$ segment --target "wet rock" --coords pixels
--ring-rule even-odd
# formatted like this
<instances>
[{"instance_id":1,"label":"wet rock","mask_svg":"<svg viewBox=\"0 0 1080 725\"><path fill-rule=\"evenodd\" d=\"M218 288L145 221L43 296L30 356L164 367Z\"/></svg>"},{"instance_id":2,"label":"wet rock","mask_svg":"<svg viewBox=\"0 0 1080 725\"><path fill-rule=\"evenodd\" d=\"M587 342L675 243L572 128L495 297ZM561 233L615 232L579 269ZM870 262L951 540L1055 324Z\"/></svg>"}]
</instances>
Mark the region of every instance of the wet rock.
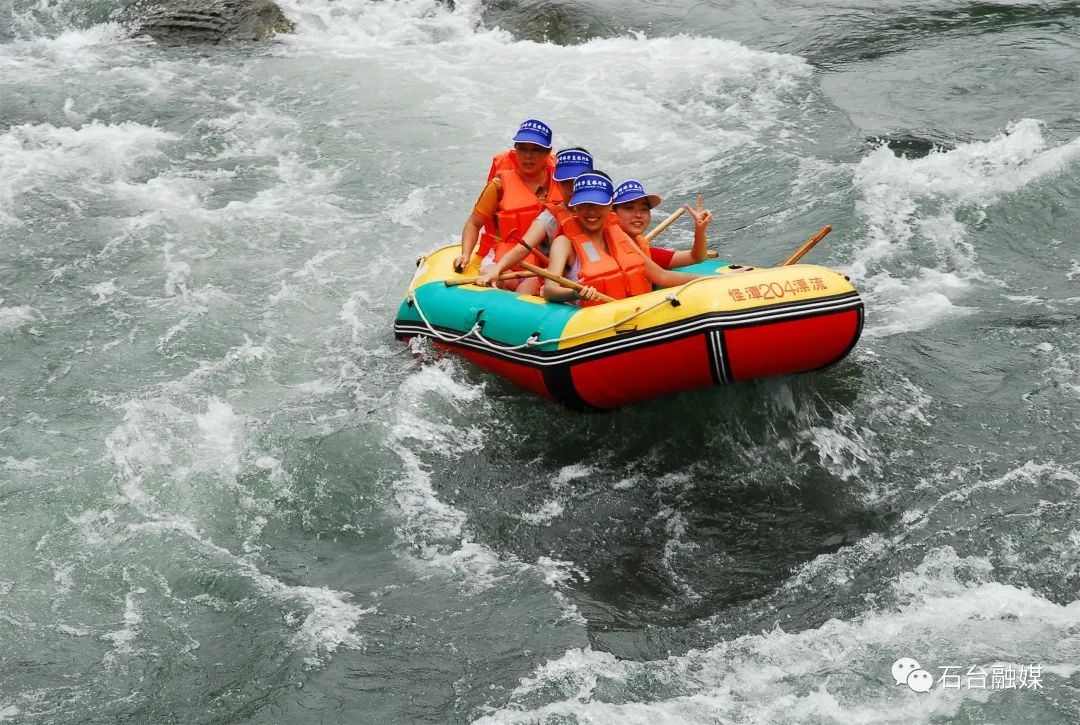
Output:
<instances>
[{"instance_id":1,"label":"wet rock","mask_svg":"<svg viewBox=\"0 0 1080 725\"><path fill-rule=\"evenodd\" d=\"M214 43L235 40L259 40L279 33L292 32L295 26L272 0L137 0L123 11L120 20L130 27L133 35L148 35L159 42L169 44Z\"/></svg>"}]
</instances>

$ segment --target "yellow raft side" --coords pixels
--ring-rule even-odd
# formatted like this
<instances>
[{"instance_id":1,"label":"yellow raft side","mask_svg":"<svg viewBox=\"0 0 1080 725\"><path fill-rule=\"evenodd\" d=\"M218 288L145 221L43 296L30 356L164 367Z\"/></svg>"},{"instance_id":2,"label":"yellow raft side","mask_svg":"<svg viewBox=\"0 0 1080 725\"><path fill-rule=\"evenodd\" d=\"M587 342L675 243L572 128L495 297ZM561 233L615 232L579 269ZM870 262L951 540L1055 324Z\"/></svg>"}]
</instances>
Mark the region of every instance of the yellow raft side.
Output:
<instances>
[{"instance_id":1,"label":"yellow raft side","mask_svg":"<svg viewBox=\"0 0 1080 725\"><path fill-rule=\"evenodd\" d=\"M600 305L583 308L568 321L562 335L568 337L599 329L596 333L565 341L559 347L564 348L606 338L632 329L643 330L713 312L735 312L748 311L790 302L804 302L856 291L845 276L834 270L814 265L792 265L788 266L722 274L706 277L680 286L658 290L651 293ZM654 308L615 328L613 324L650 307ZM681 304L677 307L669 302L660 305L673 294Z\"/></svg>"},{"instance_id":2,"label":"yellow raft side","mask_svg":"<svg viewBox=\"0 0 1080 725\"><path fill-rule=\"evenodd\" d=\"M559 349L565 349L632 330L645 330L712 312L740 312L796 302L806 302L856 292L848 278L838 271L815 265L794 265L734 272L721 267L719 273L686 284L600 305L581 308L570 319L563 330ZM411 288L458 277L479 275L480 256L474 255L461 275L453 271L452 264L460 249L459 245L450 245L437 250L423 258L412 280ZM541 297L521 295L519 301L546 304ZM496 292L494 288L469 287L474 290ZM676 296L680 304L676 307L668 299Z\"/></svg>"},{"instance_id":3,"label":"yellow raft side","mask_svg":"<svg viewBox=\"0 0 1080 725\"><path fill-rule=\"evenodd\" d=\"M461 246L456 244L438 249L422 258L413 277L410 289L415 289L429 283L467 276L479 276L480 257L476 255L473 256L463 273L459 274L453 271L453 261L458 255ZM486 289L474 286L473 289Z\"/></svg>"}]
</instances>

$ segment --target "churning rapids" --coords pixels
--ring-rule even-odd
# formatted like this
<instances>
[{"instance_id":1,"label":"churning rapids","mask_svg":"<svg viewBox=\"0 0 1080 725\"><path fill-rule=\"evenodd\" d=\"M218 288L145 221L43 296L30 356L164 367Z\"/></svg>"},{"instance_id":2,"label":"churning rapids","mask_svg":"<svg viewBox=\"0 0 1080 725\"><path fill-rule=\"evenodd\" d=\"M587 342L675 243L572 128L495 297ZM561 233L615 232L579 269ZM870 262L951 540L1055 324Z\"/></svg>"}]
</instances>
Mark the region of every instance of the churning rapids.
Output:
<instances>
[{"instance_id":1,"label":"churning rapids","mask_svg":"<svg viewBox=\"0 0 1080 725\"><path fill-rule=\"evenodd\" d=\"M127 33L120 0L15 0L0 11L0 721L18 722L482 722L487 723L1076 722L1080 715L1080 114L1080 7L1074 2L624 2L281 0L295 31L257 42L164 45ZM867 303L865 334L849 358L824 372L684 394L601 415L579 415L537 399L462 361L396 343L390 326L418 255L455 240L494 154L528 116L551 123L557 147L585 145L616 178L637 177L666 197L661 215L702 192L716 215L709 237L725 259L760 266L778 263L825 223L835 231L805 259L848 273ZM934 678L925 693L893 669L908 657ZM670 246L690 244L685 220L664 234Z\"/></svg>"}]
</instances>

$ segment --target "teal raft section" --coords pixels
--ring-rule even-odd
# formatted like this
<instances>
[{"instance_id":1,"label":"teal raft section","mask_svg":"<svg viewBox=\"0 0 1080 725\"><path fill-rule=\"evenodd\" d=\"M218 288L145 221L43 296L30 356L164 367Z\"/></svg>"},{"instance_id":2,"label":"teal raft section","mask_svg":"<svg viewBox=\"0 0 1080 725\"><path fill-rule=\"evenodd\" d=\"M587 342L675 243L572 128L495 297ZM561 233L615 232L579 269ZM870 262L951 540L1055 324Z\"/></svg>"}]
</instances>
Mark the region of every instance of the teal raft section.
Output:
<instances>
[{"instance_id":1,"label":"teal raft section","mask_svg":"<svg viewBox=\"0 0 1080 725\"><path fill-rule=\"evenodd\" d=\"M523 344L533 335L539 333L539 339L558 339L569 320L579 309L574 305L526 301L515 294L502 290L469 286L448 287L440 280L417 287L413 292L417 305L404 300L398 311L396 323L413 322L423 325L423 321L417 309L418 304L430 325L443 334L461 334L471 329L478 321L482 323L482 333L485 339L511 346ZM553 344L534 348L538 350L556 350L558 345Z\"/></svg>"},{"instance_id":2,"label":"teal raft section","mask_svg":"<svg viewBox=\"0 0 1080 725\"><path fill-rule=\"evenodd\" d=\"M488 340L511 346L523 344L532 336L538 334L540 340L560 338L569 320L580 308L573 304L541 302L503 290L470 286L447 287L441 280L428 283L414 289L413 294L429 323L442 334L461 334L471 329L478 320L482 323L482 335ZM714 260L705 261L673 270L695 274L713 274L730 263ZM396 324L407 323L424 324L415 304L406 299L398 309ZM557 349L556 343L533 347L538 351L549 351Z\"/></svg>"}]
</instances>

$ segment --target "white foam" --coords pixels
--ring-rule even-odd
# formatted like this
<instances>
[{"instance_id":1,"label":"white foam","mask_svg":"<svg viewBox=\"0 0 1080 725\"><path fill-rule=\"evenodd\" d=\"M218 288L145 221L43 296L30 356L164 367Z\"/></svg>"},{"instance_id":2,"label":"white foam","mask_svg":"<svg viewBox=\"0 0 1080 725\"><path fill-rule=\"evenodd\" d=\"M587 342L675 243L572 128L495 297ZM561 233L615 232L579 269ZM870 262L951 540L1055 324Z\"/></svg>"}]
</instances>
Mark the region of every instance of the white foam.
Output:
<instances>
[{"instance_id":1,"label":"white foam","mask_svg":"<svg viewBox=\"0 0 1080 725\"><path fill-rule=\"evenodd\" d=\"M296 23L296 33L278 37L281 43L293 52L328 52L348 55L420 45L427 45L472 37L478 30L480 3L475 0L459 0L453 9L438 0L391 0L387 2L373 2L369 0L283 0L279 3L285 14ZM492 31L496 37L504 39L509 36L498 31Z\"/></svg>"},{"instance_id":2,"label":"white foam","mask_svg":"<svg viewBox=\"0 0 1080 725\"><path fill-rule=\"evenodd\" d=\"M664 659L641 662L618 659L608 653L575 648L539 667L516 687L507 704L480 719L479 723L532 722L563 718L586 722L671 723L713 721L775 722L779 721L916 722L947 718L964 708L966 700L986 701L989 690L945 692L939 688L920 696L894 684L889 667L898 656L915 656L935 673L945 665L993 667L1001 641L1010 641L1013 651L1028 664L1046 663L1043 676L1071 674L1080 663L1069 661L1068 635L1080 624L1080 602L1059 606L1027 590L982 580L962 582L957 570L989 572L987 562L960 558L949 548L931 551L924 563L896 585L904 592L899 610L869 611L849 621L832 619L818 627L790 633L778 627ZM932 659L924 656L930 647L938 655ZM1043 681L1047 691L1057 683Z\"/></svg>"},{"instance_id":3,"label":"white foam","mask_svg":"<svg viewBox=\"0 0 1080 725\"><path fill-rule=\"evenodd\" d=\"M1070 353L1063 353L1056 356L1048 368L1045 376L1055 383L1059 389L1080 398L1080 354ZM1044 343L1039 346L1041 350L1048 343Z\"/></svg>"},{"instance_id":4,"label":"white foam","mask_svg":"<svg viewBox=\"0 0 1080 725\"><path fill-rule=\"evenodd\" d=\"M553 483L558 486L593 475L597 471L597 467L587 464L577 463L561 467L555 477Z\"/></svg>"},{"instance_id":5,"label":"white foam","mask_svg":"<svg viewBox=\"0 0 1080 725\"><path fill-rule=\"evenodd\" d=\"M203 437L199 447L200 451L197 469L213 470L227 476L236 476L241 469L240 458L241 449L237 439L241 435L244 423L242 417L237 415L231 405L212 397L208 400L207 413L195 415L195 419Z\"/></svg>"},{"instance_id":6,"label":"white foam","mask_svg":"<svg viewBox=\"0 0 1080 725\"><path fill-rule=\"evenodd\" d=\"M874 462L872 442L874 438L874 432L867 428L857 428L852 425L852 417L848 414L837 414L837 421L832 427L814 426L810 429L811 439L822 463L824 468L834 475L845 481L861 472L862 465Z\"/></svg>"},{"instance_id":7,"label":"white foam","mask_svg":"<svg viewBox=\"0 0 1080 725\"><path fill-rule=\"evenodd\" d=\"M13 471L25 473L36 473L40 471L41 461L34 458L28 458L21 460L15 458L7 455L4 459L4 468L9 471Z\"/></svg>"},{"instance_id":8,"label":"white foam","mask_svg":"<svg viewBox=\"0 0 1080 725\"><path fill-rule=\"evenodd\" d=\"M89 286L90 293L98 297L93 303L96 307L108 302L110 298L117 294L120 290L113 279Z\"/></svg>"},{"instance_id":9,"label":"white foam","mask_svg":"<svg viewBox=\"0 0 1080 725\"><path fill-rule=\"evenodd\" d=\"M665 520L665 529L669 536L664 547L662 561L664 569L672 583L679 589L686 601L700 600L701 596L692 586L689 581L678 573L678 559L683 556L692 557L699 546L695 541L686 541L687 527L685 518L682 512L667 510L660 513Z\"/></svg>"},{"instance_id":10,"label":"white foam","mask_svg":"<svg viewBox=\"0 0 1080 725\"><path fill-rule=\"evenodd\" d=\"M73 584L72 577L72 573L74 565L69 563L54 566L53 582L57 585L57 591L62 594L70 592Z\"/></svg>"},{"instance_id":11,"label":"white foam","mask_svg":"<svg viewBox=\"0 0 1080 725\"><path fill-rule=\"evenodd\" d=\"M955 274L928 268L919 268L916 276L904 278L885 272L865 277L861 290L868 309L874 310L871 318L874 322L866 327L863 334L869 337L886 337L891 335L928 329L943 320L973 314L974 308L954 303L952 298L962 296L972 285L972 281Z\"/></svg>"},{"instance_id":12,"label":"white foam","mask_svg":"<svg viewBox=\"0 0 1080 725\"><path fill-rule=\"evenodd\" d=\"M562 612L562 620L585 627L589 622L580 612L575 604L562 591L563 587L571 586L573 581L588 582L589 578L588 574L581 568L571 562L552 559L548 557L539 557L533 567L542 577L545 583L552 589L552 593L559 605Z\"/></svg>"},{"instance_id":13,"label":"white foam","mask_svg":"<svg viewBox=\"0 0 1080 725\"><path fill-rule=\"evenodd\" d=\"M398 527L398 535L404 540L430 556L440 555L439 545L446 541L460 543L466 518L465 513L440 500L431 484L430 475L416 454L401 445L396 451L404 463L404 476L396 483L396 501L405 521Z\"/></svg>"},{"instance_id":14,"label":"white foam","mask_svg":"<svg viewBox=\"0 0 1080 725\"><path fill-rule=\"evenodd\" d=\"M135 596L147 593L144 588L138 587L129 592L125 596L125 609L123 615L123 626L104 635L101 638L112 643L113 647L112 651L106 653L103 658L103 664L108 665L114 662L118 655L130 655L134 654L133 644L138 636L143 617L142 610ZM125 569L125 580L128 574Z\"/></svg>"},{"instance_id":15,"label":"white foam","mask_svg":"<svg viewBox=\"0 0 1080 725\"><path fill-rule=\"evenodd\" d=\"M934 150L925 157L913 159L895 156L884 144L869 154L856 167L853 183L862 198L856 207L866 221L867 231L849 271L858 282L870 308L876 310L865 333L871 338L921 330L946 319L971 313L971 309L957 303L974 284L987 280L978 266L976 249L967 238L970 231L956 216L963 209L980 210L1030 184L1061 172L1080 157L1080 139L1047 149L1038 120L1025 119L1009 126L1005 132L989 140L962 145L952 150ZM938 266L932 268L908 262L913 257L920 259L933 256ZM906 265L903 272L897 273L897 264Z\"/></svg>"},{"instance_id":16,"label":"white foam","mask_svg":"<svg viewBox=\"0 0 1080 725\"><path fill-rule=\"evenodd\" d=\"M228 115L200 120L197 127L206 129L225 144L225 148L212 158L216 160L255 157L274 157L299 150L293 137L300 125L299 120L283 114L264 104L256 102Z\"/></svg>"},{"instance_id":17,"label":"white foam","mask_svg":"<svg viewBox=\"0 0 1080 725\"><path fill-rule=\"evenodd\" d=\"M641 34L563 45L516 40L501 30L482 27L479 2L457 2L452 10L436 0L315 0L311 2L285 1L285 12L297 18L298 33L281 39L272 51L293 55L336 55L362 63L368 93L380 93L419 118L439 118L439 128L456 141L457 158L476 169L509 139L518 120L531 116L555 121L554 146L585 144L610 172L635 177L668 194L693 194L727 168L731 149L766 143L782 144L798 135L803 119L790 117L790 106L801 107L812 78L811 66L799 57L751 49L733 41L687 35L654 38ZM391 211L395 222L408 224L412 202ZM520 68L545 68L522 84ZM660 147L664 154L647 153Z\"/></svg>"},{"instance_id":18,"label":"white foam","mask_svg":"<svg viewBox=\"0 0 1080 725\"><path fill-rule=\"evenodd\" d=\"M342 307L339 318L348 325L353 345L359 345L364 339L364 335L370 331L373 325L377 324L370 314L372 300L370 295L365 291L361 289L352 292Z\"/></svg>"},{"instance_id":19,"label":"white foam","mask_svg":"<svg viewBox=\"0 0 1080 725\"><path fill-rule=\"evenodd\" d=\"M20 306L8 307L0 306L0 332L16 330L21 327L26 323L35 320L40 319L40 316L33 307L22 305Z\"/></svg>"},{"instance_id":20,"label":"white foam","mask_svg":"<svg viewBox=\"0 0 1080 725\"><path fill-rule=\"evenodd\" d=\"M283 591L300 598L309 609L292 638L293 645L312 652L304 661L310 666L318 666L326 662L326 653L332 653L342 646L356 649L363 646L363 639L352 631L362 616L374 612L375 608L360 608L348 602L350 594L319 587L300 586L275 588L275 591ZM295 617L287 617L286 622L295 622Z\"/></svg>"},{"instance_id":21,"label":"white foam","mask_svg":"<svg viewBox=\"0 0 1080 725\"><path fill-rule=\"evenodd\" d=\"M885 554L889 548L889 542L882 534L874 533L857 540L853 545L844 547L837 551L819 555L812 560L798 567L793 574L783 585L784 591L797 591L802 589L821 590L823 585L814 583L824 579L825 586L838 587L851 581L855 575L865 567L867 561L875 559Z\"/></svg>"},{"instance_id":22,"label":"white foam","mask_svg":"<svg viewBox=\"0 0 1080 725\"><path fill-rule=\"evenodd\" d=\"M419 221L428 208L426 198L429 188L422 187L410 191L405 200L391 207L387 214L390 220L397 224L418 230L422 229Z\"/></svg>"},{"instance_id":23,"label":"white foam","mask_svg":"<svg viewBox=\"0 0 1080 725\"><path fill-rule=\"evenodd\" d=\"M571 566L543 559L534 566L471 539L466 513L441 499L432 482L431 466L453 466L462 454L483 449L487 434L466 421L484 419L478 408L487 404L481 386L466 385L454 379L452 373L461 371L459 363L450 359L440 359L423 366L404 381L397 392L390 438L392 448L403 464L402 475L395 481L396 501L402 520L397 529L399 538L410 546L418 564L435 567L458 576L462 590L474 594L482 592L511 577L538 568L567 618L572 621L581 621L580 613L556 587L564 576L556 570L570 571ZM540 525L561 513L561 502L549 501L537 513L521 515L524 520ZM436 456L434 464L424 461L430 455Z\"/></svg>"},{"instance_id":24,"label":"white foam","mask_svg":"<svg viewBox=\"0 0 1080 725\"><path fill-rule=\"evenodd\" d=\"M69 636L80 637L90 635L90 630L84 627L80 627L64 624L57 624L55 627L56 631Z\"/></svg>"},{"instance_id":25,"label":"white foam","mask_svg":"<svg viewBox=\"0 0 1080 725\"><path fill-rule=\"evenodd\" d=\"M127 31L118 23L101 23L85 29L67 29L53 36L43 35L41 27L27 27L23 32L32 38L25 40L17 40L8 44L0 44L0 68L25 73L33 72L45 75L51 75L74 71L89 70L104 60L114 60L119 53L118 42L125 38Z\"/></svg>"},{"instance_id":26,"label":"white foam","mask_svg":"<svg viewBox=\"0 0 1080 725\"><path fill-rule=\"evenodd\" d=\"M323 587L288 585L261 571L248 558L241 558L202 535L191 521L175 516L130 525L128 529L133 532L182 535L193 541L205 551L223 559L238 574L248 579L265 595L286 603L298 603L308 611L287 613L284 621L295 629L290 641L299 649L308 653L305 662L310 666L318 666L325 663L329 655L341 647L358 648L363 646L363 639L353 631L364 615L374 612L374 607L363 608L351 603L352 594Z\"/></svg>"},{"instance_id":27,"label":"white foam","mask_svg":"<svg viewBox=\"0 0 1080 725\"><path fill-rule=\"evenodd\" d=\"M202 211L205 199L212 191L212 186L204 180L171 173L165 173L137 183L119 179L107 185L105 190L130 208L133 214L149 211L159 218L194 215Z\"/></svg>"},{"instance_id":28,"label":"white foam","mask_svg":"<svg viewBox=\"0 0 1080 725\"><path fill-rule=\"evenodd\" d=\"M271 456L263 456L255 459L255 465L260 468L269 472L272 476L281 475L283 469L279 460Z\"/></svg>"},{"instance_id":29,"label":"white foam","mask_svg":"<svg viewBox=\"0 0 1080 725\"><path fill-rule=\"evenodd\" d=\"M435 547L429 547L425 553L428 563L442 569L458 574L461 580L463 590L474 594L488 590L513 575L526 571L529 567L515 557L501 555L489 547L464 538L457 547L444 553Z\"/></svg>"},{"instance_id":30,"label":"white foam","mask_svg":"<svg viewBox=\"0 0 1080 725\"><path fill-rule=\"evenodd\" d=\"M116 517L114 512L110 510L95 510L89 509L77 514L67 516L68 521L80 532L85 542L90 546L99 546L107 541L109 532L116 522Z\"/></svg>"},{"instance_id":31,"label":"white foam","mask_svg":"<svg viewBox=\"0 0 1080 725\"><path fill-rule=\"evenodd\" d=\"M527 512L520 514L520 519L524 522L536 526L549 523L563 513L564 509L562 502L556 499L546 501L538 510L531 512Z\"/></svg>"},{"instance_id":32,"label":"white foam","mask_svg":"<svg viewBox=\"0 0 1080 725\"><path fill-rule=\"evenodd\" d=\"M856 169L854 183L864 196L863 207L871 220L881 222L877 231L893 230L898 238L894 242L903 242L911 238L910 222L917 202L935 197L963 204L986 205L1035 181L1058 173L1080 156L1080 138L1048 150L1038 120L1024 119L1008 127L1005 132L988 141L965 144L951 150L934 150L924 157L912 159L897 156L885 145L880 146L861 161ZM876 237L881 244L863 256L863 261L871 261L894 246L888 238ZM950 215L921 222L945 225L951 234L957 230Z\"/></svg>"},{"instance_id":33,"label":"white foam","mask_svg":"<svg viewBox=\"0 0 1080 725\"><path fill-rule=\"evenodd\" d=\"M877 423L902 423L909 426L916 424L927 426L932 425L933 419L930 410L935 401L924 389L911 380L901 376L896 383L888 387L875 390L870 393L867 406L870 411L868 415L868 423L872 426Z\"/></svg>"},{"instance_id":34,"label":"white foam","mask_svg":"<svg viewBox=\"0 0 1080 725\"><path fill-rule=\"evenodd\" d=\"M0 134L0 209L11 209L22 195L59 184L70 184L90 188L100 188L115 179L122 180L146 159L161 155L165 144L179 139L179 135L134 122L107 124L95 121L77 128L59 127L48 124L25 124L13 127ZM18 218L0 211L0 223L17 224Z\"/></svg>"},{"instance_id":35,"label":"white foam","mask_svg":"<svg viewBox=\"0 0 1080 725\"><path fill-rule=\"evenodd\" d=\"M392 433L396 441L416 440L429 449L454 459L465 452L482 449L485 436L480 427L465 425L465 419L476 419L475 407L485 405L484 385L468 385L457 380L453 374L457 367L455 361L444 359L431 364L408 376L399 389L398 394L403 400ZM425 415L424 402L431 399L433 405L446 404L454 412L464 414L467 410L469 414L453 422L437 420L441 415Z\"/></svg>"},{"instance_id":36,"label":"white foam","mask_svg":"<svg viewBox=\"0 0 1080 725\"><path fill-rule=\"evenodd\" d=\"M539 557L536 564L544 579L545 583L552 587L569 584L575 580L585 582L591 580L586 571L572 562L553 559L549 557Z\"/></svg>"},{"instance_id":37,"label":"white foam","mask_svg":"<svg viewBox=\"0 0 1080 725\"><path fill-rule=\"evenodd\" d=\"M123 502L140 506L150 503L150 494L142 488L143 470L157 466L165 466L172 461L172 445L169 424L183 416L182 411L170 402L163 400L131 400L123 403L124 421L105 438L105 449L118 469ZM161 427L154 425L155 419L162 419L166 425Z\"/></svg>"},{"instance_id":38,"label":"white foam","mask_svg":"<svg viewBox=\"0 0 1080 725\"><path fill-rule=\"evenodd\" d=\"M188 410L187 387L174 381L161 386L160 396L124 400L119 406L124 415L123 421L105 439L106 452L117 469L116 479L120 489L120 502L129 504L144 514L153 515L161 511L160 495L171 496L168 483L151 477L156 471L168 470L168 480L185 481L196 475L210 474L203 478L214 485L237 489L246 505L257 513L258 505L249 492L237 487L236 479L250 454L245 430L251 422L247 417L236 412L231 405L213 396L203 399L196 398L197 411ZM245 346L232 350L218 366L244 359L259 359L264 353L248 339ZM179 404L170 397L177 392L181 393ZM196 376L209 374L206 368L192 374ZM147 479L154 481L154 486L146 487Z\"/></svg>"},{"instance_id":39,"label":"white foam","mask_svg":"<svg viewBox=\"0 0 1080 725\"><path fill-rule=\"evenodd\" d=\"M187 286L187 279L192 271L190 265L181 260L175 259L172 255L172 244L166 244L163 248L164 263L163 264L166 275L164 286L164 294L169 297L179 295L187 297L188 293Z\"/></svg>"},{"instance_id":40,"label":"white foam","mask_svg":"<svg viewBox=\"0 0 1080 725\"><path fill-rule=\"evenodd\" d=\"M996 489L1021 483L1033 482L1045 477L1055 481L1069 482L1080 489L1080 476L1059 464L1050 462L1044 463L1033 461L1028 461L996 478L964 485L948 492L942 497L941 501L965 501L975 493L987 489Z\"/></svg>"},{"instance_id":41,"label":"white foam","mask_svg":"<svg viewBox=\"0 0 1080 725\"><path fill-rule=\"evenodd\" d=\"M260 190L248 201L232 200L219 209L199 211L200 217L218 223L234 222L248 219L263 222L268 218L276 218L285 221L301 220L309 231L315 227L324 226L336 229L345 218L355 223L343 209L349 203L338 198L333 192L341 176L339 170L311 168L297 156L290 153L283 153L278 150L276 158L275 172L279 183Z\"/></svg>"}]
</instances>

